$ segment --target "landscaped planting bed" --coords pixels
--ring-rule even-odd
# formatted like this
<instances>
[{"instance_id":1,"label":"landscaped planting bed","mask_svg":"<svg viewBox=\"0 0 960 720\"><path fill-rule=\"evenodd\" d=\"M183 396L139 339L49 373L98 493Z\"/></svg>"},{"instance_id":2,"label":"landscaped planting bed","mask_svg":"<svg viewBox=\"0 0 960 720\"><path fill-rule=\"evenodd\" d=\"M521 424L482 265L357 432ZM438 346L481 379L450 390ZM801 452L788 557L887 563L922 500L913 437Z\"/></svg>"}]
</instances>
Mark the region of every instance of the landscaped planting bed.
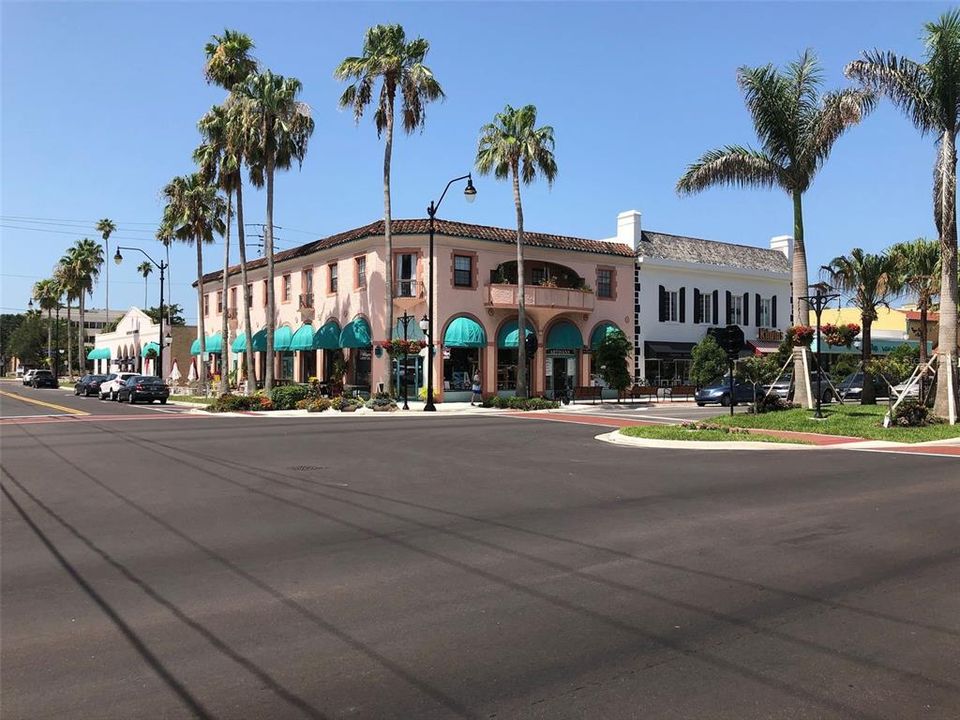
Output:
<instances>
[{"instance_id":1,"label":"landscaped planting bed","mask_svg":"<svg viewBox=\"0 0 960 720\"><path fill-rule=\"evenodd\" d=\"M656 425L627 427L620 430L621 434L630 437L658 440L681 441L752 442L785 443L796 444L801 441L780 438L762 434L739 431L735 428L719 427L705 427L699 425Z\"/></svg>"}]
</instances>

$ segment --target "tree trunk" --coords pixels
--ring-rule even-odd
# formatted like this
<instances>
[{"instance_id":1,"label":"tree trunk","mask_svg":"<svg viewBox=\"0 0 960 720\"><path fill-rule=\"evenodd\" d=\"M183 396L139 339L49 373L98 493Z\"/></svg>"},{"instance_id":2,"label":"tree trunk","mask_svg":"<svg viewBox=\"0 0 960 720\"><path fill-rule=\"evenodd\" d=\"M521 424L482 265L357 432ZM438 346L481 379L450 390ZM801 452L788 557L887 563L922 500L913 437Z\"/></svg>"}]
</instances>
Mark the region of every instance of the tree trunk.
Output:
<instances>
[{"instance_id":1,"label":"tree trunk","mask_svg":"<svg viewBox=\"0 0 960 720\"><path fill-rule=\"evenodd\" d=\"M799 191L792 194L794 214L794 240L792 256L792 291L793 325L810 325L808 301L800 300L800 296L808 294L807 264L805 252L802 207L802 195ZM801 356L795 352L794 375L794 402L802 407L813 408L813 399L807 392L808 383L803 379L804 368Z\"/></svg>"},{"instance_id":2,"label":"tree trunk","mask_svg":"<svg viewBox=\"0 0 960 720\"><path fill-rule=\"evenodd\" d=\"M105 298L106 322L110 323L109 283L109 272L110 262L112 259L109 253L109 237L105 235L104 239L106 256L105 269Z\"/></svg>"},{"instance_id":3,"label":"tree trunk","mask_svg":"<svg viewBox=\"0 0 960 720\"><path fill-rule=\"evenodd\" d=\"M266 162L266 223L264 235L268 272L267 300L268 298L267 316L266 359L264 373L264 389L269 392L274 386L274 343L276 312L275 307L274 269L273 246L273 212L275 159L272 154L273 150L268 150Z\"/></svg>"},{"instance_id":4,"label":"tree trunk","mask_svg":"<svg viewBox=\"0 0 960 720\"><path fill-rule=\"evenodd\" d=\"M387 103L385 142L383 173L384 197L385 274L386 306L385 310L386 338L389 342L393 339L394 319L392 236L391 189L390 185L394 119L394 100L395 88L388 88ZM391 359L388 364L389 368L385 383L385 392L392 395L393 368ZM432 264L435 258L431 257L427 260ZM433 293L433 287L427 289L428 293ZM429 373L434 373L434 368L428 368ZM428 341L434 343L432 336Z\"/></svg>"},{"instance_id":5,"label":"tree trunk","mask_svg":"<svg viewBox=\"0 0 960 720\"><path fill-rule=\"evenodd\" d=\"M861 360L863 375L863 382L860 405L876 405L876 400L875 385L871 374L868 370L868 365L871 359L872 353L871 349L872 329L873 318L865 314L861 316L862 323L861 346Z\"/></svg>"},{"instance_id":6,"label":"tree trunk","mask_svg":"<svg viewBox=\"0 0 960 720\"><path fill-rule=\"evenodd\" d=\"M148 308L148 275L144 274L145 291L143 308L146 309ZM162 314L162 309L160 311Z\"/></svg>"},{"instance_id":7,"label":"tree trunk","mask_svg":"<svg viewBox=\"0 0 960 720\"><path fill-rule=\"evenodd\" d=\"M82 291L79 298L79 318L78 341L78 370L81 376L84 374L86 360L84 351L85 347L85 330L84 326L85 314L85 301L84 294Z\"/></svg>"},{"instance_id":8,"label":"tree trunk","mask_svg":"<svg viewBox=\"0 0 960 720\"><path fill-rule=\"evenodd\" d=\"M53 369L52 340L52 310L48 307L47 311L48 315L47 350L47 358L51 369Z\"/></svg>"},{"instance_id":9,"label":"tree trunk","mask_svg":"<svg viewBox=\"0 0 960 720\"><path fill-rule=\"evenodd\" d=\"M927 349L928 325L929 299L922 299L919 304L920 322L919 337L920 341L919 356L919 361L921 365L926 365L928 360Z\"/></svg>"},{"instance_id":10,"label":"tree trunk","mask_svg":"<svg viewBox=\"0 0 960 720\"><path fill-rule=\"evenodd\" d=\"M956 167L955 139L951 131L945 131L941 139L937 171L940 176L940 195L935 200L937 204L936 213L940 235L941 259L941 285L938 342L938 375L933 412L953 423L957 423L957 286Z\"/></svg>"},{"instance_id":11,"label":"tree trunk","mask_svg":"<svg viewBox=\"0 0 960 720\"><path fill-rule=\"evenodd\" d=\"M242 178L236 186L237 205L238 244L240 263L244 319L244 331L246 340L245 359L245 386L247 394L252 394L256 388L256 381L252 340L249 300L247 294L247 271L245 241L245 235L242 194Z\"/></svg>"},{"instance_id":12,"label":"tree trunk","mask_svg":"<svg viewBox=\"0 0 960 720\"><path fill-rule=\"evenodd\" d=\"M519 182L519 164L515 161L512 168L513 190L517 221L517 272L518 294L518 356L516 397L528 397L527 376L525 299L524 264L524 240L523 215Z\"/></svg>"},{"instance_id":13,"label":"tree trunk","mask_svg":"<svg viewBox=\"0 0 960 720\"><path fill-rule=\"evenodd\" d=\"M198 332L199 354L197 357L197 371L200 384L202 388L206 388L207 379L205 337L204 306L203 266L202 251L202 239L198 236L194 238L196 246L197 258L197 282L198 304Z\"/></svg>"},{"instance_id":14,"label":"tree trunk","mask_svg":"<svg viewBox=\"0 0 960 720\"><path fill-rule=\"evenodd\" d=\"M232 220L232 192L227 192L226 230L225 235L224 263L221 287L222 299L221 346L221 368L219 390L222 395L229 390L228 380L229 358L228 292L228 274L230 255L230 228Z\"/></svg>"},{"instance_id":15,"label":"tree trunk","mask_svg":"<svg viewBox=\"0 0 960 720\"><path fill-rule=\"evenodd\" d=\"M71 313L70 298L68 297L66 306L67 314L67 376L72 377L72 330Z\"/></svg>"}]
</instances>

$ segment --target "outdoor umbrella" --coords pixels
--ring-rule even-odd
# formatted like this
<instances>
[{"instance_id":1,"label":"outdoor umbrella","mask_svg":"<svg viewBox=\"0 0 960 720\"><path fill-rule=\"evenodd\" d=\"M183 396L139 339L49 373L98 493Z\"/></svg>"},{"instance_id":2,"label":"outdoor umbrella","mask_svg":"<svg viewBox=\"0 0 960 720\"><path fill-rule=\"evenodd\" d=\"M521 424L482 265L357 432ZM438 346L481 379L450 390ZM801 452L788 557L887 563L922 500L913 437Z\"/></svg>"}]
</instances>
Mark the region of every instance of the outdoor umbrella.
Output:
<instances>
[{"instance_id":1,"label":"outdoor umbrella","mask_svg":"<svg viewBox=\"0 0 960 720\"><path fill-rule=\"evenodd\" d=\"M188 376L188 382L195 382L198 377L195 362L191 361L190 369Z\"/></svg>"},{"instance_id":2,"label":"outdoor umbrella","mask_svg":"<svg viewBox=\"0 0 960 720\"><path fill-rule=\"evenodd\" d=\"M169 376L168 380L177 383L181 379L182 375L179 369L177 360L174 360Z\"/></svg>"}]
</instances>

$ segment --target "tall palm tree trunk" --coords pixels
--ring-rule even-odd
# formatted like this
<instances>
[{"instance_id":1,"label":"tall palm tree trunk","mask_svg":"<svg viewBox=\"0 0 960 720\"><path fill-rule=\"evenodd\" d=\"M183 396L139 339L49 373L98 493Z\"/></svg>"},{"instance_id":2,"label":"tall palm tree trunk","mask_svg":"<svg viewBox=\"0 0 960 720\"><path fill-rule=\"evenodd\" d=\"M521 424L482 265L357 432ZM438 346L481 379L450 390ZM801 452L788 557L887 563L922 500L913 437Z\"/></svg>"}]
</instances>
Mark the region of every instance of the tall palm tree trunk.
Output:
<instances>
[{"instance_id":1,"label":"tall palm tree trunk","mask_svg":"<svg viewBox=\"0 0 960 720\"><path fill-rule=\"evenodd\" d=\"M394 98L391 91L388 95L388 110L386 114L386 125L383 173L384 195L385 274L385 283L386 305L385 311L386 337L388 341L392 340L394 325L392 226L391 191L390 183L394 120ZM392 360L391 359L385 383L385 392L392 394L393 376ZM433 265L435 259L432 257L427 260ZM433 374L435 369L431 367L427 371ZM435 290L431 287L427 291L432 294ZM434 338L430 337L429 342L434 345Z\"/></svg>"},{"instance_id":2,"label":"tall palm tree trunk","mask_svg":"<svg viewBox=\"0 0 960 720\"><path fill-rule=\"evenodd\" d=\"M925 366L928 360L927 350L928 326L929 300L922 300L919 304L920 321L919 336L920 343L919 354L919 361L922 366Z\"/></svg>"},{"instance_id":3,"label":"tall palm tree trunk","mask_svg":"<svg viewBox=\"0 0 960 720\"><path fill-rule=\"evenodd\" d=\"M872 338L872 326L873 318L865 314L861 316L862 324L861 347L861 359L863 374L863 383L861 397L861 405L876 405L876 397L875 386L872 375L868 370L868 366L870 362L872 354L871 348Z\"/></svg>"},{"instance_id":4,"label":"tall palm tree trunk","mask_svg":"<svg viewBox=\"0 0 960 720\"><path fill-rule=\"evenodd\" d=\"M148 301L148 277L145 273L144 278L144 282L145 286L144 293L144 301L143 308L145 309L149 306L147 305ZM162 312L162 309L159 311Z\"/></svg>"},{"instance_id":5,"label":"tall palm tree trunk","mask_svg":"<svg viewBox=\"0 0 960 720\"><path fill-rule=\"evenodd\" d=\"M940 158L937 166L939 194L936 211L940 233L941 259L941 284L938 339L938 377L933 412L953 423L957 421L957 373L956 369L957 351L957 240L956 213L956 156L955 139L951 130L947 130L942 135L940 145Z\"/></svg>"},{"instance_id":6,"label":"tall palm tree trunk","mask_svg":"<svg viewBox=\"0 0 960 720\"><path fill-rule=\"evenodd\" d=\"M72 334L71 309L70 300L69 297L66 305L67 315L67 377L72 376Z\"/></svg>"},{"instance_id":7,"label":"tall palm tree trunk","mask_svg":"<svg viewBox=\"0 0 960 720\"><path fill-rule=\"evenodd\" d=\"M524 253L523 249L524 241L523 216L519 182L519 168L518 163L514 163L512 170L513 190L517 221L517 271L518 293L518 356L516 396L521 397L527 397L528 393L527 380L526 334L525 299L524 262Z\"/></svg>"},{"instance_id":8,"label":"tall palm tree trunk","mask_svg":"<svg viewBox=\"0 0 960 720\"><path fill-rule=\"evenodd\" d=\"M221 368L219 388L221 394L228 392L228 371L229 357L228 296L228 274L230 254L230 229L232 218L232 192L227 192L226 232L224 236L225 241L223 274L221 287L222 301L221 348Z\"/></svg>"},{"instance_id":9,"label":"tall palm tree trunk","mask_svg":"<svg viewBox=\"0 0 960 720\"><path fill-rule=\"evenodd\" d=\"M244 331L246 340L245 357L245 385L247 394L252 394L256 386L256 380L252 342L252 330L250 312L250 304L247 292L248 283L247 278L247 266L245 244L245 235L242 194L242 180L236 186L237 205L238 244L240 263L244 319Z\"/></svg>"},{"instance_id":10,"label":"tall palm tree trunk","mask_svg":"<svg viewBox=\"0 0 960 720\"><path fill-rule=\"evenodd\" d=\"M274 380L274 342L276 313L275 306L273 239L273 210L274 188L274 167L275 159L268 152L266 163L266 186L267 184L265 243L265 251L267 259L268 275L268 281L267 294L268 298L267 317L266 358L264 373L264 387L268 392L273 388Z\"/></svg>"},{"instance_id":11,"label":"tall palm tree trunk","mask_svg":"<svg viewBox=\"0 0 960 720\"><path fill-rule=\"evenodd\" d=\"M807 264L805 251L802 206L802 193L796 191L792 193L794 216L794 239L791 263L793 325L809 325L809 303L799 298L808 293ZM813 404L812 398L808 391L808 383L804 377L805 372L801 351L794 352L794 401L802 407L810 408Z\"/></svg>"},{"instance_id":12,"label":"tall palm tree trunk","mask_svg":"<svg viewBox=\"0 0 960 720\"><path fill-rule=\"evenodd\" d=\"M199 354L197 357L197 368L198 376L201 387L206 388L207 376L205 337L204 306L203 268L202 245L202 240L200 236L195 236L195 240L197 256L197 277L198 311L198 332Z\"/></svg>"},{"instance_id":13,"label":"tall palm tree trunk","mask_svg":"<svg viewBox=\"0 0 960 720\"><path fill-rule=\"evenodd\" d=\"M52 341L52 309L48 307L47 310L48 317L47 332L47 356L51 369L53 368Z\"/></svg>"},{"instance_id":14,"label":"tall palm tree trunk","mask_svg":"<svg viewBox=\"0 0 960 720\"><path fill-rule=\"evenodd\" d=\"M85 347L85 331L84 327L85 313L85 303L84 294L82 291L79 298L79 316L78 341L78 368L81 375L84 374L86 360L84 351Z\"/></svg>"},{"instance_id":15,"label":"tall palm tree trunk","mask_svg":"<svg viewBox=\"0 0 960 720\"><path fill-rule=\"evenodd\" d=\"M110 321L109 285L109 269L111 257L109 253L109 234L104 239L106 256L105 254L107 262L104 263L105 275L105 298L106 322Z\"/></svg>"}]
</instances>

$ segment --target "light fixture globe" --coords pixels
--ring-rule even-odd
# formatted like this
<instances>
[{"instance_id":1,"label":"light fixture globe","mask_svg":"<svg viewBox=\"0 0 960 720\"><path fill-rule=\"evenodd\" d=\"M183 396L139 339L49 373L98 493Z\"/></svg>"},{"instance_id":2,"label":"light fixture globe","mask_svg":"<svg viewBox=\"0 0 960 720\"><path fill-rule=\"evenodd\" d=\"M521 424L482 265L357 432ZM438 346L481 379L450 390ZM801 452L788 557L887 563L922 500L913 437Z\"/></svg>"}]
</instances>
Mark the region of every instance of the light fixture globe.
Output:
<instances>
[{"instance_id":1,"label":"light fixture globe","mask_svg":"<svg viewBox=\"0 0 960 720\"><path fill-rule=\"evenodd\" d=\"M425 334L428 333L429 327L429 320L426 314L419 320L419 327Z\"/></svg>"},{"instance_id":2,"label":"light fixture globe","mask_svg":"<svg viewBox=\"0 0 960 720\"><path fill-rule=\"evenodd\" d=\"M464 191L464 196L467 203L473 203L476 198L477 192L472 182L472 177L468 176L467 183L466 187Z\"/></svg>"},{"instance_id":3,"label":"light fixture globe","mask_svg":"<svg viewBox=\"0 0 960 720\"><path fill-rule=\"evenodd\" d=\"M121 254L119 249L118 248L113 258L116 264L119 265L122 263L123 258Z\"/></svg>"},{"instance_id":4,"label":"light fixture globe","mask_svg":"<svg viewBox=\"0 0 960 720\"><path fill-rule=\"evenodd\" d=\"M167 347L171 345L173 339L169 331L164 335L163 342L164 346L168 346Z\"/></svg>"}]
</instances>

